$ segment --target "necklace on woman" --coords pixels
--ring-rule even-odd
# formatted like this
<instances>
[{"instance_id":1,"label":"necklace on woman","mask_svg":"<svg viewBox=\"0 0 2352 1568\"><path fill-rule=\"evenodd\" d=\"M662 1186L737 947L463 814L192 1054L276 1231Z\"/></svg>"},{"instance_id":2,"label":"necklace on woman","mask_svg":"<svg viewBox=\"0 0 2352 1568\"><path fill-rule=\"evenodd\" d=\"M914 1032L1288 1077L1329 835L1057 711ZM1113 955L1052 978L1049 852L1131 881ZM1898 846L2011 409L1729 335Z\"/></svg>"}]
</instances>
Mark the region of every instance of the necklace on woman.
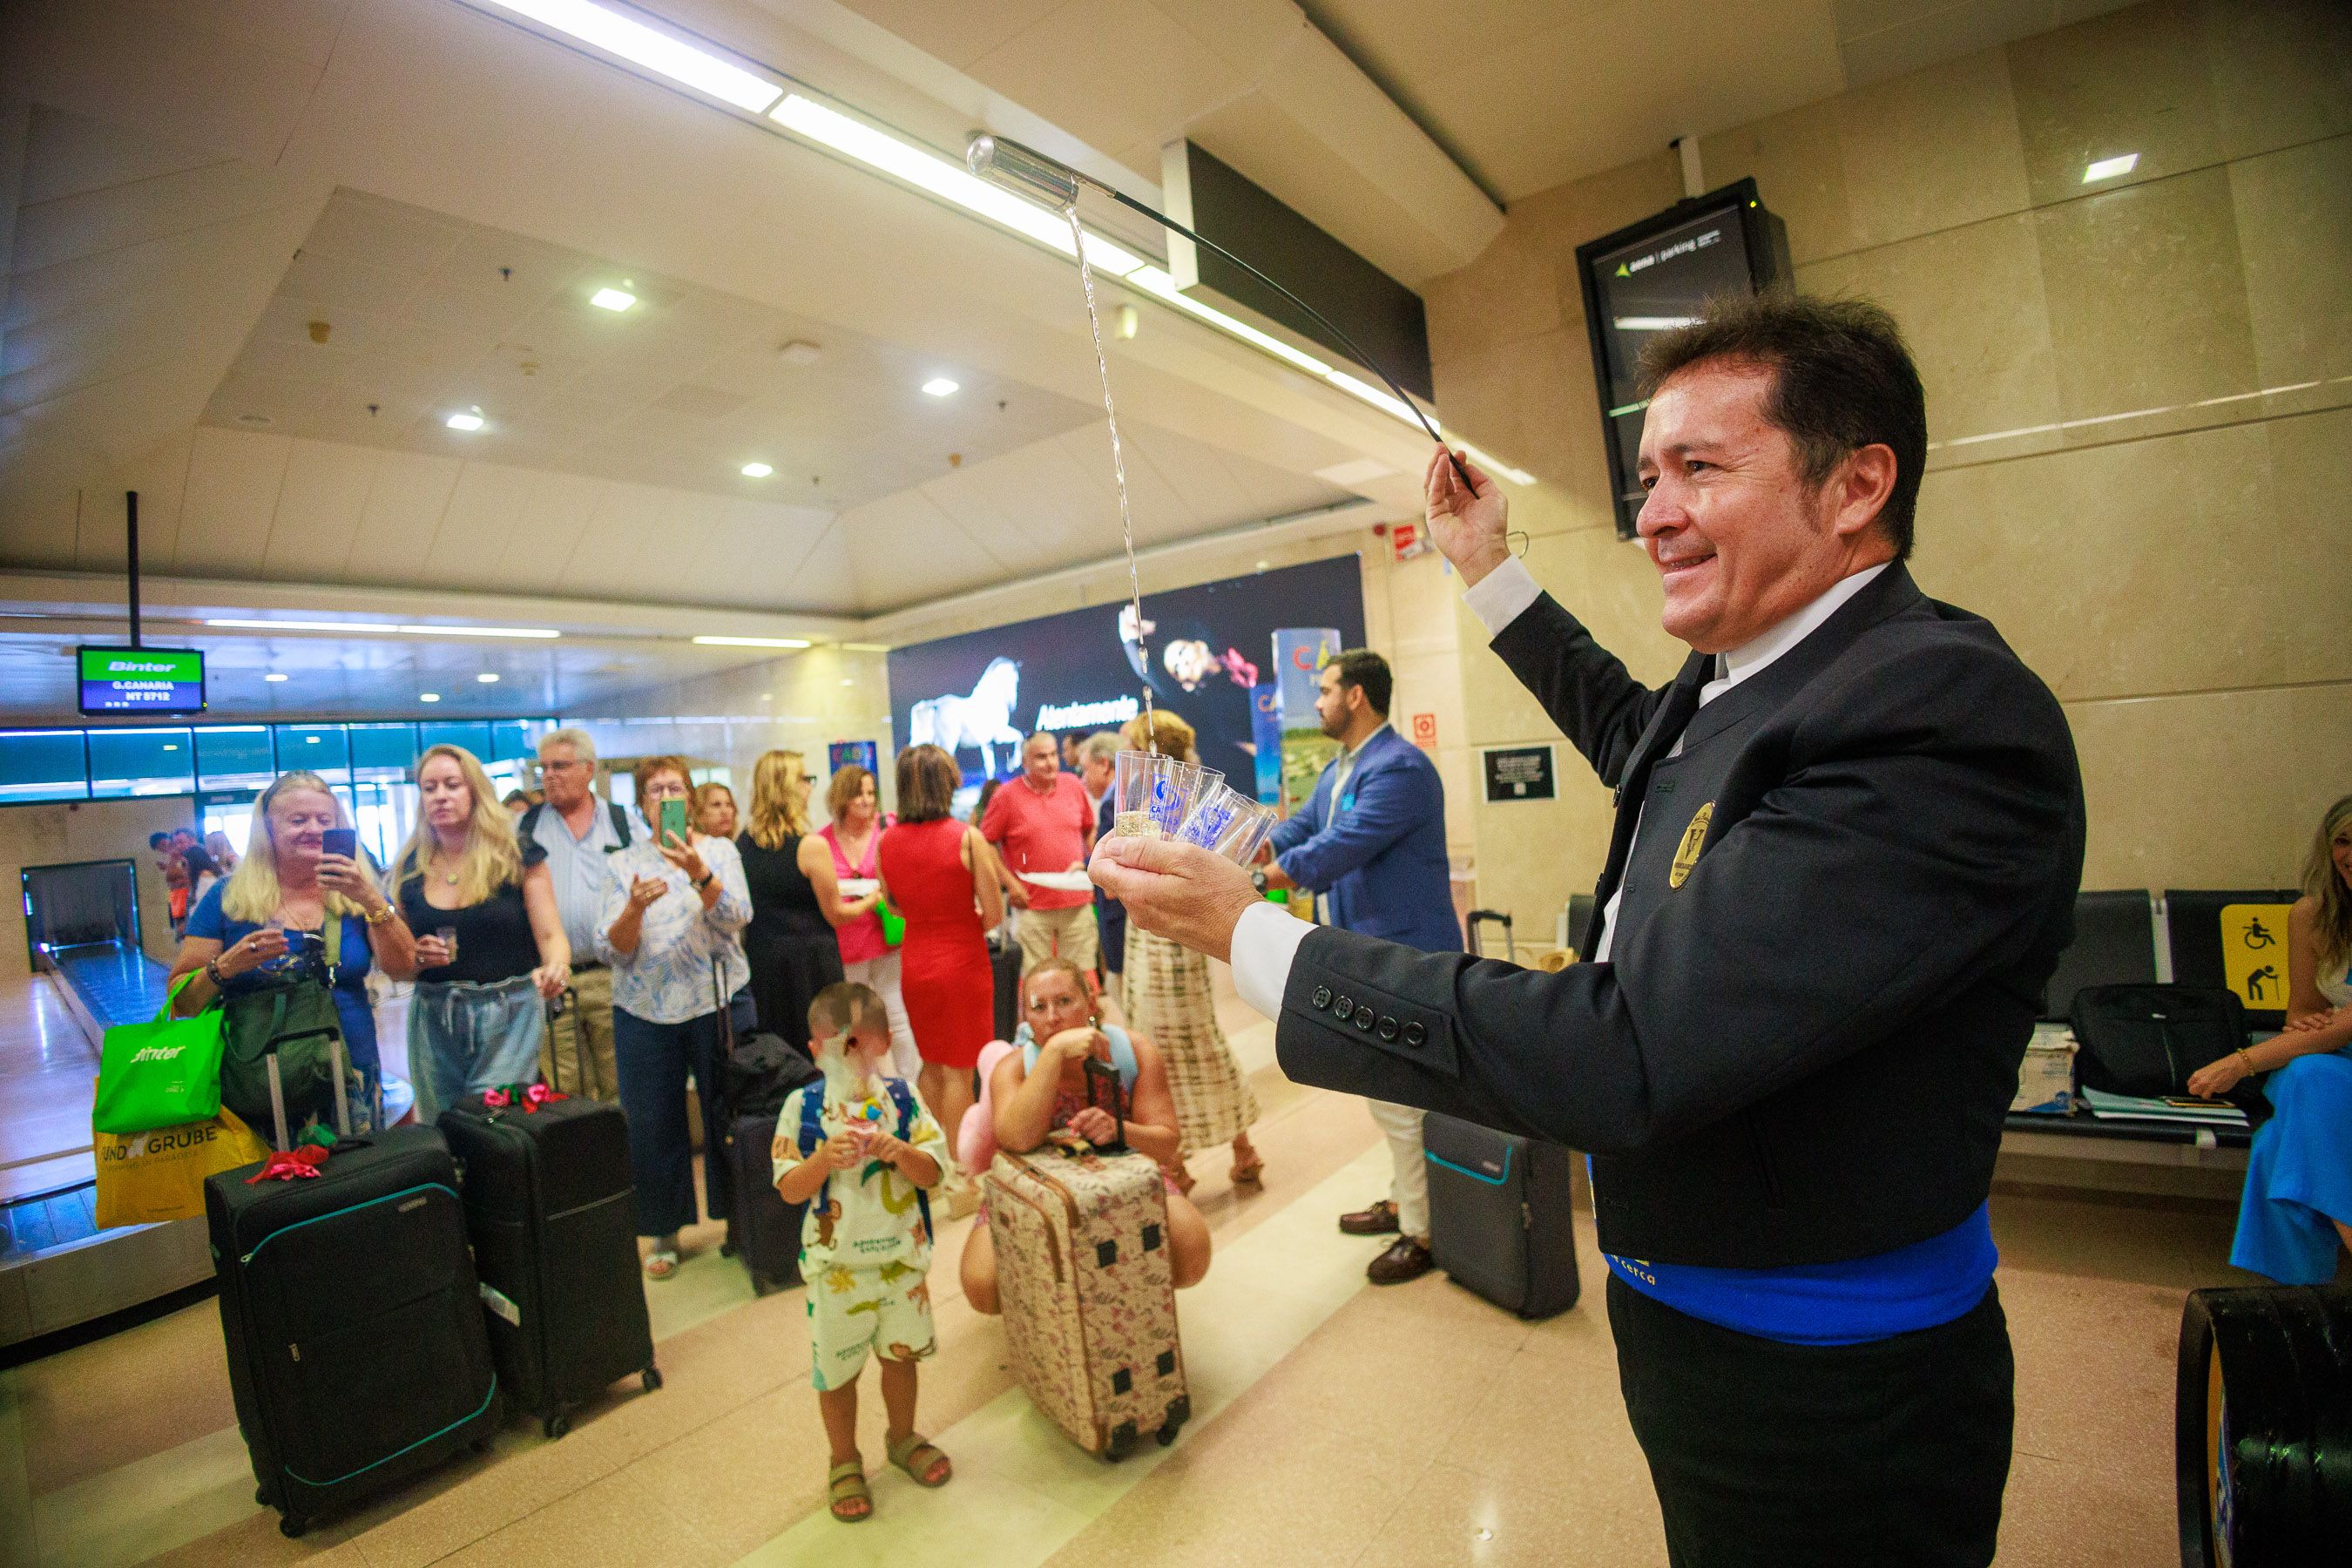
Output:
<instances>
[{"instance_id":1,"label":"necklace on woman","mask_svg":"<svg viewBox=\"0 0 2352 1568\"><path fill-rule=\"evenodd\" d=\"M458 882L459 872L453 868L439 873L445 885L454 886ZM428 862L429 868L437 871L442 862L442 852L436 849Z\"/></svg>"}]
</instances>

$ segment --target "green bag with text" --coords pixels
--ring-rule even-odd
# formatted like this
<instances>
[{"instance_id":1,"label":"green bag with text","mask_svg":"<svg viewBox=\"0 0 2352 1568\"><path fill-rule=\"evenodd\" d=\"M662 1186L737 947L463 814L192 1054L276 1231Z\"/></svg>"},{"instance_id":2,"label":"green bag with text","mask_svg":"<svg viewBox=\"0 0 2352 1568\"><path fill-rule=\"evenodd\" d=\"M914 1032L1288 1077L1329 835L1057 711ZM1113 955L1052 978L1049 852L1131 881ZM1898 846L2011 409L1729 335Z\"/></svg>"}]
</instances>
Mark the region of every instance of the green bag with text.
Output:
<instances>
[{"instance_id":1,"label":"green bag with text","mask_svg":"<svg viewBox=\"0 0 2352 1568\"><path fill-rule=\"evenodd\" d=\"M160 1013L151 1021L106 1028L91 1123L99 1133L130 1135L187 1123L212 1121L221 1110L222 1012L211 1008L185 1019L170 1016L173 998L194 976L189 973L173 984Z\"/></svg>"}]
</instances>

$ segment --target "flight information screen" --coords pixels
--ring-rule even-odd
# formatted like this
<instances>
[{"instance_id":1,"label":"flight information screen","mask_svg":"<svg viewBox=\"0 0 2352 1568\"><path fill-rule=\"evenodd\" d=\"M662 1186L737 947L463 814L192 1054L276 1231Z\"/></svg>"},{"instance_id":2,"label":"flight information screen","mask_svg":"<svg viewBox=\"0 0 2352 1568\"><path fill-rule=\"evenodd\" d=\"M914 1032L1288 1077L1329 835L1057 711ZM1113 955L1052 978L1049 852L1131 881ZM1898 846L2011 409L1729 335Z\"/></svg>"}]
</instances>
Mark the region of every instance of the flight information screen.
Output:
<instances>
[{"instance_id":1,"label":"flight information screen","mask_svg":"<svg viewBox=\"0 0 2352 1568\"><path fill-rule=\"evenodd\" d=\"M77 650L80 712L87 715L131 713L179 715L200 714L205 710L205 655L198 650L82 647Z\"/></svg>"}]
</instances>

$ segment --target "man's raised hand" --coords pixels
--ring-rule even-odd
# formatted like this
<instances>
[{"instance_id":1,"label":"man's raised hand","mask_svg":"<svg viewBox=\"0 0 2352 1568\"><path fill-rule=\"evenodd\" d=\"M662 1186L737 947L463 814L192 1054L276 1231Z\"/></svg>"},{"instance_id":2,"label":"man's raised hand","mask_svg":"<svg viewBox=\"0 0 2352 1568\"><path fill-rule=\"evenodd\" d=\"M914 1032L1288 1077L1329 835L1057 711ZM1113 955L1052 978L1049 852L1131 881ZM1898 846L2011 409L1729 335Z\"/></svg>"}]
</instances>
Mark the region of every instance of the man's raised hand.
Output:
<instances>
[{"instance_id":1,"label":"man's raised hand","mask_svg":"<svg viewBox=\"0 0 2352 1568\"><path fill-rule=\"evenodd\" d=\"M1440 446L1433 452L1424 474L1425 519L1433 540L1463 575L1465 586L1473 585L1509 557L1507 532L1507 502L1495 481L1462 457L1462 468L1471 476L1474 487L1465 489L1447 450Z\"/></svg>"}]
</instances>

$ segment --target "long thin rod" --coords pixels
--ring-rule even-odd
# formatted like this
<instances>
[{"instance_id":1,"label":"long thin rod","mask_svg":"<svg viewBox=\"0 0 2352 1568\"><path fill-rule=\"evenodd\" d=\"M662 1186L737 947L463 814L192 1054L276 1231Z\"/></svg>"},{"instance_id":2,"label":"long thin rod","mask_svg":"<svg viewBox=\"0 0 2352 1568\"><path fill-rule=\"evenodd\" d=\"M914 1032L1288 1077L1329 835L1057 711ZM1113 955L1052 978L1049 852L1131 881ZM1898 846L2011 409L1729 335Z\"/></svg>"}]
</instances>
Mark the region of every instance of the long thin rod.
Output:
<instances>
[{"instance_id":1,"label":"long thin rod","mask_svg":"<svg viewBox=\"0 0 2352 1568\"><path fill-rule=\"evenodd\" d=\"M1118 190L1089 180L1085 182L1107 192L1114 200L1198 245L1209 248L1283 295L1336 337L1359 362L1377 374L1401 403L1409 408L1434 443L1446 451L1465 488L1475 494L1476 489L1466 468L1416 403L1376 361L1358 345L1353 339L1313 305L1236 254Z\"/></svg>"},{"instance_id":2,"label":"long thin rod","mask_svg":"<svg viewBox=\"0 0 2352 1568\"><path fill-rule=\"evenodd\" d=\"M126 494L128 584L129 643L133 649L141 647L141 612L139 578L140 556L138 521L138 492L129 489Z\"/></svg>"}]
</instances>

